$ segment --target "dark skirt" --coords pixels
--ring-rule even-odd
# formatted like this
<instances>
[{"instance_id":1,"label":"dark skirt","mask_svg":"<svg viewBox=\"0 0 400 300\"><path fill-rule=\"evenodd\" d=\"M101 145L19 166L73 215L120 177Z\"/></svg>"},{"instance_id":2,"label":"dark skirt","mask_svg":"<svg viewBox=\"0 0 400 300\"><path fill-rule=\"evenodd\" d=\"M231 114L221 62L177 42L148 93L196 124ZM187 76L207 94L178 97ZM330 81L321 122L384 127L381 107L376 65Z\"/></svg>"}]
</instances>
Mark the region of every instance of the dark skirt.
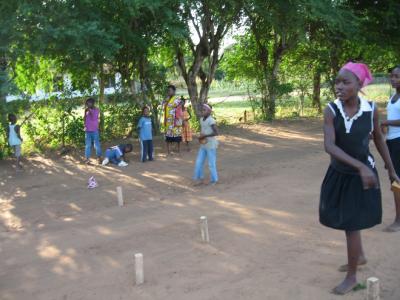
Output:
<instances>
[{"instance_id":1,"label":"dark skirt","mask_svg":"<svg viewBox=\"0 0 400 300\"><path fill-rule=\"evenodd\" d=\"M387 140L387 145L390 153L391 159L397 175L400 176L400 138L395 138L397 139Z\"/></svg>"},{"instance_id":2,"label":"dark skirt","mask_svg":"<svg viewBox=\"0 0 400 300\"><path fill-rule=\"evenodd\" d=\"M319 213L320 223L330 228L349 231L355 231L370 228L382 222L382 212L381 193L380 189L372 188L364 191L361 178L358 174L348 174L339 172L330 166L323 181L321 189ZM374 171L378 177L376 169Z\"/></svg>"},{"instance_id":3,"label":"dark skirt","mask_svg":"<svg viewBox=\"0 0 400 300\"><path fill-rule=\"evenodd\" d=\"M182 141L182 136L173 136L175 137L169 136L165 136L165 138L166 142L171 143L181 143Z\"/></svg>"}]
</instances>

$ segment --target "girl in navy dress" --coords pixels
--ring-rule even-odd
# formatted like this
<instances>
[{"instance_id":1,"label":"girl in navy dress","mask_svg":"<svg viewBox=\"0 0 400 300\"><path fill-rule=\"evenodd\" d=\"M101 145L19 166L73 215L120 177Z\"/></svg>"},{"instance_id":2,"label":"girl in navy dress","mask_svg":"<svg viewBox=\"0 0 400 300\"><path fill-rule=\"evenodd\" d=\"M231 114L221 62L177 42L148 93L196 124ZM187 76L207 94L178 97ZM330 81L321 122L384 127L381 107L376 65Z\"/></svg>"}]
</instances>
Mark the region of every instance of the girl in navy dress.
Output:
<instances>
[{"instance_id":1,"label":"girl in navy dress","mask_svg":"<svg viewBox=\"0 0 400 300\"><path fill-rule=\"evenodd\" d=\"M389 100L387 107L387 120L382 122L382 127L385 132L387 128L387 134L386 138L388 147L393 164L396 172L399 177L400 175L400 64L390 70L390 80L392 86L396 91ZM391 232L395 232L400 231L400 196L396 193L394 193L395 200L396 216L394 221L391 225L387 227L387 231Z\"/></svg>"},{"instance_id":2,"label":"girl in navy dress","mask_svg":"<svg viewBox=\"0 0 400 300\"><path fill-rule=\"evenodd\" d=\"M322 183L319 212L321 224L336 229L345 231L347 243L348 264L340 268L348 273L343 281L332 290L337 294L345 294L352 290L357 284L356 273L358 264L367 263L362 247L360 230L370 228L381 223L382 214L381 195L378 175L375 165L375 161L369 150L369 140L371 134L375 144L387 167L390 179L394 181L399 181L390 158L388 149L380 129L377 109L374 103L366 100L358 96L361 89L372 81L372 76L367 66L359 63L348 63L340 70L335 82L335 89L338 99L328 104L324 113L324 143L326 152L331 155L331 162L326 175Z\"/></svg>"}]
</instances>

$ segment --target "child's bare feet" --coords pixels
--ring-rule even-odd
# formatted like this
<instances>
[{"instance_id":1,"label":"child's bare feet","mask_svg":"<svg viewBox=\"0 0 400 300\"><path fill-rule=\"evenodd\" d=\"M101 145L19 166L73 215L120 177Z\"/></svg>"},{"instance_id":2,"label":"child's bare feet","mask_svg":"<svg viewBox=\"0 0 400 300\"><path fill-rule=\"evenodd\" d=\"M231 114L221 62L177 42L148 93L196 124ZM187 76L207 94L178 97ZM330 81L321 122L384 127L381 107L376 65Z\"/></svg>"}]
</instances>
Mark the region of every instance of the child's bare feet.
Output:
<instances>
[{"instance_id":1,"label":"child's bare feet","mask_svg":"<svg viewBox=\"0 0 400 300\"><path fill-rule=\"evenodd\" d=\"M385 231L390 232L396 232L400 231L400 221L395 221L385 229Z\"/></svg>"},{"instance_id":2,"label":"child's bare feet","mask_svg":"<svg viewBox=\"0 0 400 300\"><path fill-rule=\"evenodd\" d=\"M367 259L363 256L359 258L358 262L358 266L359 266L367 264ZM346 265L341 265L338 269L339 272L347 272L348 270L348 264L344 264Z\"/></svg>"},{"instance_id":3,"label":"child's bare feet","mask_svg":"<svg viewBox=\"0 0 400 300\"><path fill-rule=\"evenodd\" d=\"M332 290L333 293L337 295L344 295L353 290L357 285L358 284L355 276L354 275L352 276L346 276L342 283L341 283Z\"/></svg>"},{"instance_id":4,"label":"child's bare feet","mask_svg":"<svg viewBox=\"0 0 400 300\"><path fill-rule=\"evenodd\" d=\"M194 187L199 186L200 186L204 184L203 180L196 180L193 182L193 186L196 186Z\"/></svg>"}]
</instances>

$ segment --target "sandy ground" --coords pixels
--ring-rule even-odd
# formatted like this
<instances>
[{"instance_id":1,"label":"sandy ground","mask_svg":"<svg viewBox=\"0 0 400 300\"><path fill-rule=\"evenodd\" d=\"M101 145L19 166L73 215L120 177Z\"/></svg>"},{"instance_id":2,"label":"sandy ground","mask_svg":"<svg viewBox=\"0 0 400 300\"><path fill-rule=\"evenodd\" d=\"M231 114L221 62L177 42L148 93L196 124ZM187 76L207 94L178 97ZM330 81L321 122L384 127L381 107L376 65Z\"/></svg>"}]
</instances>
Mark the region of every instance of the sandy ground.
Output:
<instances>
[{"instance_id":1,"label":"sandy ground","mask_svg":"<svg viewBox=\"0 0 400 300\"><path fill-rule=\"evenodd\" d=\"M343 275L335 269L346 260L344 233L322 227L318 222L319 188L330 158L323 151L320 121L277 122L272 125L249 125L226 129L220 138L219 165L221 184L215 186L191 187L190 180L196 151L166 159L158 145L157 161L144 164L137 162L137 153L132 156L132 162L127 169L81 165L73 157L50 159L37 156L25 161L25 172L19 175L14 172L10 161L0 162L0 300L45 300L50 299L71 300L164 299L219 300L230 299L364 299L364 291L354 292L344 297L330 295L330 289L341 280ZM392 221L394 208L382 162L378 160L383 189L384 215L383 224L363 233L364 243L369 262L359 273L359 281L374 275L381 280L383 299L400 300L400 258L399 254L400 235L383 232L384 227ZM134 255L137 251L144 254L145 285L134 286ZM199 218L202 214L208 216L211 244L203 244L200 237ZM115 189L120 184L123 188L126 206L118 208ZM100 186L94 190L87 190L86 183L90 175L96 176Z\"/></svg>"}]
</instances>

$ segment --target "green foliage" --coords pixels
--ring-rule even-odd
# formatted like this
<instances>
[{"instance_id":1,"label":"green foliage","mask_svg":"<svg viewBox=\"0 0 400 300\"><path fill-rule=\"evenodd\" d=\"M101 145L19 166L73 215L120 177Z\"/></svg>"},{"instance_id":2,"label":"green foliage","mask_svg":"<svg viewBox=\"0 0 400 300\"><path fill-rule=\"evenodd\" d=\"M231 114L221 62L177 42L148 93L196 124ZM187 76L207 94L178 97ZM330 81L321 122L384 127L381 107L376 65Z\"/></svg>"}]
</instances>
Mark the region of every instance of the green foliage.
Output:
<instances>
[{"instance_id":1,"label":"green foliage","mask_svg":"<svg viewBox=\"0 0 400 300\"><path fill-rule=\"evenodd\" d=\"M374 72L386 73L387 68L399 61L400 35L396 34L400 20L400 1L312 0L269 1L263 0L195 0L115 1L97 0L75 1L21 1L0 1L0 156L7 154L5 135L7 127L6 114L13 111L20 116L20 120L29 119L23 127L24 133L32 147L58 147L62 145L81 145L83 141L82 99L73 99L71 92L76 89L83 95L93 94L95 77L100 84L97 92L102 112L102 140L112 139L132 133L141 107L146 104L150 106L157 131L161 117L161 104L167 82L181 83L179 87L186 88L195 108L210 96L249 95L250 99L246 105L260 118L311 116L322 103L333 96L333 79L342 64L351 59L366 62ZM37 102L19 101L12 103L5 103L7 93L19 94L25 99L39 90L48 93L58 91L59 97ZM121 88L117 94L105 99L103 84L117 72L122 75ZM236 26L242 29L234 44L222 50L223 37ZM224 116L222 110L233 111L241 118L243 107L226 107L222 104L215 109ZM73 89L66 88L59 80L65 75L71 76ZM193 127L199 126L193 119ZM384 98L380 93L377 97Z\"/></svg>"},{"instance_id":2,"label":"green foliage","mask_svg":"<svg viewBox=\"0 0 400 300\"><path fill-rule=\"evenodd\" d=\"M80 147L84 145L85 135L83 117L83 99L62 99L53 98L37 102L21 101L14 101L7 104L7 111L17 114L19 117L18 123L22 124L22 134L24 138L24 148L32 150L43 150L49 148L54 149L69 145ZM102 140L108 140L121 139L136 131L136 126L141 113L141 109L137 104L129 102L125 100L117 104L104 104L100 106L104 117L104 131L100 133ZM3 148L1 152L4 155L8 154L7 148Z\"/></svg>"},{"instance_id":3,"label":"green foliage","mask_svg":"<svg viewBox=\"0 0 400 300\"><path fill-rule=\"evenodd\" d=\"M115 105L102 105L101 108L104 113L104 132L101 132L102 139L107 140L111 140L117 138L122 138L127 136L131 132L136 132L136 126L141 115L141 107L135 104L126 102Z\"/></svg>"}]
</instances>

